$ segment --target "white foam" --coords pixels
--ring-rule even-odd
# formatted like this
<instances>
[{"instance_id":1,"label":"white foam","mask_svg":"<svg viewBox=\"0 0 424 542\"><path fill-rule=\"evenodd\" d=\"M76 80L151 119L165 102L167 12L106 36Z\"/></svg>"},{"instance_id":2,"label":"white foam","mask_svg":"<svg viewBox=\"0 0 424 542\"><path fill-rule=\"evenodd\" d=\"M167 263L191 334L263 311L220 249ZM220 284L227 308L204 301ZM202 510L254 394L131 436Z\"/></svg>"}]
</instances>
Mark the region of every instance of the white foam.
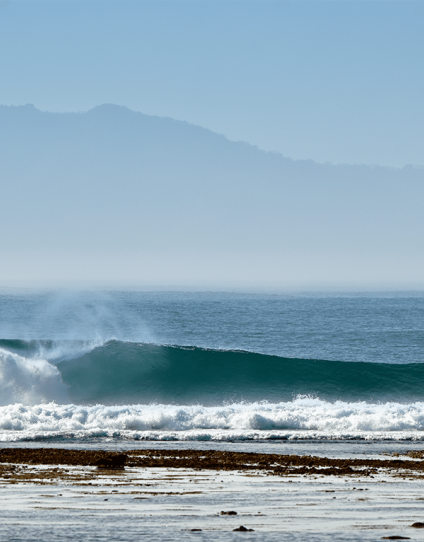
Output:
<instances>
[{"instance_id":1,"label":"white foam","mask_svg":"<svg viewBox=\"0 0 424 542\"><path fill-rule=\"evenodd\" d=\"M157 405L97 406L59 405L54 403L31 406L16 404L0 407L0 439L5 440L16 440L24 438L67 437L79 438L100 436L107 437L166 439L226 440L237 439L290 438L393 438L394 434L409 438L424 439L424 403L418 402L410 404L388 403L384 404L352 403L341 402L331 403L317 399L299 398L290 402L274 404L263 403L235 404L218 407Z\"/></svg>"},{"instance_id":2,"label":"white foam","mask_svg":"<svg viewBox=\"0 0 424 542\"><path fill-rule=\"evenodd\" d=\"M68 402L67 391L66 387L62 381L60 373L56 367L44 359L27 358L0 348L0 405L8 405L12 403L22 403L28 405L34 405L40 403L47 403L52 401L61 402Z\"/></svg>"}]
</instances>

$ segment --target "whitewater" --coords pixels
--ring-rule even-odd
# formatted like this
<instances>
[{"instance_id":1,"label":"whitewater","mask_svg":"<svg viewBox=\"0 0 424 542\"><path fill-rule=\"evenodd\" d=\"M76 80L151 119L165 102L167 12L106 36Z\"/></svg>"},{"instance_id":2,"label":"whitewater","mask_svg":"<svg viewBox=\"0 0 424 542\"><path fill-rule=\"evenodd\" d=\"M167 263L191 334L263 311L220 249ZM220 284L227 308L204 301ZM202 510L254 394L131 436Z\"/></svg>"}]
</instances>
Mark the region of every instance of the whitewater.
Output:
<instances>
[{"instance_id":1,"label":"whitewater","mask_svg":"<svg viewBox=\"0 0 424 542\"><path fill-rule=\"evenodd\" d=\"M365 440L424 441L424 361L422 357L424 301L422 294L306 295L251 295L207 293L121 292L66 294L45 292L0 295L0 442L56 441L83 442L94 439L135 441L250 442L272 440Z\"/></svg>"},{"instance_id":2,"label":"whitewater","mask_svg":"<svg viewBox=\"0 0 424 542\"><path fill-rule=\"evenodd\" d=\"M273 404L234 404L218 407L155 405L91 406L47 404L28 406L21 404L8 405L0 408L0 440L5 441L22 441L46 439L79 439L108 438L142 440L243 441L275 439L326 439L333 440L372 439L424 440L422 433L424 426L424 402L405 405L391 403L383 405L362 403L328 403L318 399L300 398L287 403Z\"/></svg>"}]
</instances>

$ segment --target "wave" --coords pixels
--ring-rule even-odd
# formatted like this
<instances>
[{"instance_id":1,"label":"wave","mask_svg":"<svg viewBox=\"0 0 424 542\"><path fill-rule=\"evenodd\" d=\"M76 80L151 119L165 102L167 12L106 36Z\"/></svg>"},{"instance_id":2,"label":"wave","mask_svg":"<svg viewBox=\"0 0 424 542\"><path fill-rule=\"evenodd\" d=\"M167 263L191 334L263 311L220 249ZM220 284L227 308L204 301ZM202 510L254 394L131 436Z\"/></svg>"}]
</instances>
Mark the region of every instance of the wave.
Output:
<instances>
[{"instance_id":1,"label":"wave","mask_svg":"<svg viewBox=\"0 0 424 542\"><path fill-rule=\"evenodd\" d=\"M214 350L195 347L167 346L112 340L104 343L77 341L17 341L1 340L0 345L0 404L19 402L29 405L52 401L59 403L90 404L132 404L143 403L220 405L226 402L255 402L263 400L274 403L292 400L299 395L322 398L327 401L410 402L423 400L424 364L394 364L351 362L285 358L243 351Z\"/></svg>"},{"instance_id":2,"label":"wave","mask_svg":"<svg viewBox=\"0 0 424 542\"><path fill-rule=\"evenodd\" d=\"M83 354L89 352L95 348L104 345L107 341L98 338L91 340L25 340L17 339L13 340L7 339L0 339L0 350L4 350L28 358L51 360L57 362L79 357Z\"/></svg>"},{"instance_id":3,"label":"wave","mask_svg":"<svg viewBox=\"0 0 424 542\"><path fill-rule=\"evenodd\" d=\"M318 399L298 398L292 401L276 404L234 404L217 407L160 405L94 406L46 404L34 406L10 405L0 408L0 440L68 439L109 438L156 440L228 440L297 439L405 439L424 440L424 402L406 405L394 403L378 404L336 402L331 403Z\"/></svg>"},{"instance_id":4,"label":"wave","mask_svg":"<svg viewBox=\"0 0 424 542\"><path fill-rule=\"evenodd\" d=\"M62 380L61 375L57 367L51 364L46 359L39 359L27 358L6 350L0 347L0 404L22 403L29 404L54 400L60 402L66 401L68 397L68 389Z\"/></svg>"}]
</instances>

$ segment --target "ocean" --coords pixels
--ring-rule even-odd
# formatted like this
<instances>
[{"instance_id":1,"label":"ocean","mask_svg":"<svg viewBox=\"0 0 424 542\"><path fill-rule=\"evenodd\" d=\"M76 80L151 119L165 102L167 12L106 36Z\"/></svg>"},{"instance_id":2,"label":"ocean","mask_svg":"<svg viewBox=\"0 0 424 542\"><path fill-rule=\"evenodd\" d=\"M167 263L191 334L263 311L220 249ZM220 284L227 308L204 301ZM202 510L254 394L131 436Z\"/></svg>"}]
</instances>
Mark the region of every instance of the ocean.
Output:
<instances>
[{"instance_id":1,"label":"ocean","mask_svg":"<svg viewBox=\"0 0 424 542\"><path fill-rule=\"evenodd\" d=\"M267 293L155 291L25 291L3 290L0 296L0 441L12 445L38 443L77 446L137 446L155 443L235 445L264 446L285 442L369 442L416 443L424 440L424 292L308 293Z\"/></svg>"}]
</instances>

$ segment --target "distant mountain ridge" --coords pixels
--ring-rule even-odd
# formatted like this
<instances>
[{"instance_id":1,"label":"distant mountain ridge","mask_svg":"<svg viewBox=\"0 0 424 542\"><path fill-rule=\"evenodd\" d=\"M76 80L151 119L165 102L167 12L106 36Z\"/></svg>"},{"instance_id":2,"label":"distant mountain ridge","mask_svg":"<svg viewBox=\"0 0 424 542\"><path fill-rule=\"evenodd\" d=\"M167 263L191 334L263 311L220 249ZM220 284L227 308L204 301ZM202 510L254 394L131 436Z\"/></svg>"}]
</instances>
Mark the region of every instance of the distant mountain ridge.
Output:
<instances>
[{"instance_id":1,"label":"distant mountain ridge","mask_svg":"<svg viewBox=\"0 0 424 542\"><path fill-rule=\"evenodd\" d=\"M243 145L266 155L276 157L289 163L295 163L299 165L309 165L314 164L320 167L354 168L369 169L381 168L387 170L399 170L412 169L420 171L424 170L424 166L406 165L402 168L395 168L388 166L355 164L324 164L315 162L311 160L294 160L279 153L262 150L256 146L243 141L230 141L223 135L203 127L167 117L153 116L133 111L126 107L112 104L105 104L97 106L87 112L57 113L43 112L37 109L31 103L24 106L8 106L0 105L0 118L3 129L13 129L24 120L28 123L26 128L31 127L37 131L37 122L54 129L66 124L68 128L73 125L74 130L78 130L78 126L85 129L87 128L86 118L90 119L92 126L95 122L100 127L102 123L107 122L109 126L113 123L122 128L125 122L127 130L141 128L158 133L162 136L166 133L170 135L174 132L185 132L186 136L196 134L197 138L202 138L204 142L219 141L236 146Z\"/></svg>"},{"instance_id":2,"label":"distant mountain ridge","mask_svg":"<svg viewBox=\"0 0 424 542\"><path fill-rule=\"evenodd\" d=\"M374 166L318 164L312 161L295 161L280 154L263 151L246 143L229 141L225 136L185 122L133 112L122 106L101 105L85 113L46 113L29 106L0 106L0 196L5 205L0 220L2 251L9 255L3 269L4 281L10 277L41 276L142 280L248 280L257 281L370 280L417 281L422 274L424 168L408 166L401 169ZM86 262L85 268L74 269L75 261ZM40 256L46 263L45 269L38 260Z\"/></svg>"}]
</instances>

